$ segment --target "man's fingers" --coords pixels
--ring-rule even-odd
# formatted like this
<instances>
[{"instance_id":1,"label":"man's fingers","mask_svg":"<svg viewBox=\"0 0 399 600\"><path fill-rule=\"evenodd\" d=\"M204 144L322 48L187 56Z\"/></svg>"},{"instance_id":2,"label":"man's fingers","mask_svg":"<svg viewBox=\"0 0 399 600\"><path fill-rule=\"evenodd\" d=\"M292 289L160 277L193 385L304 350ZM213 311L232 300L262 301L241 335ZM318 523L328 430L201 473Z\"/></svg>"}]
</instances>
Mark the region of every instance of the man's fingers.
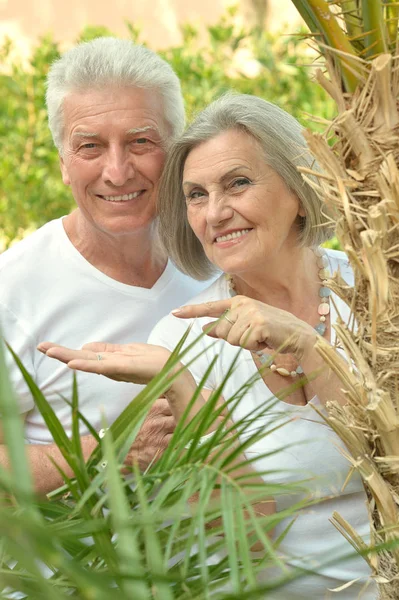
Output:
<instances>
[{"instance_id":1,"label":"man's fingers","mask_svg":"<svg viewBox=\"0 0 399 600\"><path fill-rule=\"evenodd\" d=\"M171 416L172 414L172 410L171 412L170 406L166 398L158 398L152 406L148 414L149 415L158 414L167 416Z\"/></svg>"},{"instance_id":2,"label":"man's fingers","mask_svg":"<svg viewBox=\"0 0 399 600\"><path fill-rule=\"evenodd\" d=\"M176 422L173 416L159 415L152 418L147 417L148 421L145 421L142 426L142 433L144 436L147 432L147 436L148 435L156 433L162 436L166 434L172 434L176 427Z\"/></svg>"},{"instance_id":3,"label":"man's fingers","mask_svg":"<svg viewBox=\"0 0 399 600\"><path fill-rule=\"evenodd\" d=\"M172 314L180 318L190 318L210 316L211 317L218 317L222 316L225 311L229 310L231 306L232 300L231 298L223 300L203 303L204 304L189 305L181 307L172 311Z\"/></svg>"}]
</instances>

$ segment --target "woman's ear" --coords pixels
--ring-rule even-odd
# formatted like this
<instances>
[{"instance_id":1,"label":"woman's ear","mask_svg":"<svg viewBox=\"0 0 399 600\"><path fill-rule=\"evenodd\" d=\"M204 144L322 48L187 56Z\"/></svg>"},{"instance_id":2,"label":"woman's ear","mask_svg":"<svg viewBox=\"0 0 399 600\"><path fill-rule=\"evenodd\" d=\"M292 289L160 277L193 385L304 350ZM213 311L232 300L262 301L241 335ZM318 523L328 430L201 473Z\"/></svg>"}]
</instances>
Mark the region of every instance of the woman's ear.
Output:
<instances>
[{"instance_id":1,"label":"woman's ear","mask_svg":"<svg viewBox=\"0 0 399 600\"><path fill-rule=\"evenodd\" d=\"M298 215L298 216L302 217L306 217L306 212L301 202L299 202Z\"/></svg>"}]
</instances>

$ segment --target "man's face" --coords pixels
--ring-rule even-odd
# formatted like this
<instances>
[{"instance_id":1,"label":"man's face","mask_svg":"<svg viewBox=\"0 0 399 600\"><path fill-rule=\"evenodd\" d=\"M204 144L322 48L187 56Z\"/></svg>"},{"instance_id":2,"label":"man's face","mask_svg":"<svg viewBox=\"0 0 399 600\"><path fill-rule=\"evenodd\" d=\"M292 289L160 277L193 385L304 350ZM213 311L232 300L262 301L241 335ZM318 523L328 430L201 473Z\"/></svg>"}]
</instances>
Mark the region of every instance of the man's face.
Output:
<instances>
[{"instance_id":1,"label":"man's face","mask_svg":"<svg viewBox=\"0 0 399 600\"><path fill-rule=\"evenodd\" d=\"M165 143L168 133L168 127L163 116L162 101L156 93L138 88L112 88L69 94L64 101L64 121L63 154L61 161L61 170L64 183L70 187L83 217L90 226L105 233L115 236L137 233L149 227L154 219L158 185L165 159Z\"/></svg>"}]
</instances>

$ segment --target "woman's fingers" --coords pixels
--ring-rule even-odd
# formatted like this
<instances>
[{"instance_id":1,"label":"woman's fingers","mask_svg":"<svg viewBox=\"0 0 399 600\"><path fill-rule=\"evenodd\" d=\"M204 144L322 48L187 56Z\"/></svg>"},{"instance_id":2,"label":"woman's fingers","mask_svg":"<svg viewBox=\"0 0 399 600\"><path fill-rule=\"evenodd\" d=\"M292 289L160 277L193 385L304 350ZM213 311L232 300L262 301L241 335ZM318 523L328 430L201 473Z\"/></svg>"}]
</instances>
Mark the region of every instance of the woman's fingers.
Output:
<instances>
[{"instance_id":1,"label":"woman's fingers","mask_svg":"<svg viewBox=\"0 0 399 600\"><path fill-rule=\"evenodd\" d=\"M114 352L121 353L127 353L134 348L138 344L118 344L102 342L93 342L82 345L82 350L89 350L95 353L101 352L105 352L114 353Z\"/></svg>"},{"instance_id":2,"label":"woman's fingers","mask_svg":"<svg viewBox=\"0 0 399 600\"><path fill-rule=\"evenodd\" d=\"M208 324L203 327L203 331L210 337L222 339L226 340L229 344L251 350L258 350L267 347L267 337L265 331L261 332L258 326L254 325L244 317L238 317L236 321L233 321L233 325L225 319L215 322L215 325L210 329L212 324ZM232 319L236 316L232 313Z\"/></svg>"},{"instance_id":3,"label":"woman's fingers","mask_svg":"<svg viewBox=\"0 0 399 600\"><path fill-rule=\"evenodd\" d=\"M121 356L117 356L110 354L112 355L102 355L100 359L96 358L85 359L83 358L72 358L67 364L70 369L87 372L105 376L112 379L119 381L141 383L147 383L149 378L137 373L133 367L131 361Z\"/></svg>"},{"instance_id":4,"label":"woman's fingers","mask_svg":"<svg viewBox=\"0 0 399 600\"><path fill-rule=\"evenodd\" d=\"M233 299L230 298L223 300L194 305L189 305L181 307L172 311L175 316L180 318L211 317L221 317L226 311L230 309Z\"/></svg>"},{"instance_id":5,"label":"woman's fingers","mask_svg":"<svg viewBox=\"0 0 399 600\"><path fill-rule=\"evenodd\" d=\"M81 359L89 361L99 360L97 356L101 356L90 350L75 350L71 349L61 346L54 346L47 349L46 355L67 364L71 361L75 359Z\"/></svg>"},{"instance_id":6,"label":"woman's fingers","mask_svg":"<svg viewBox=\"0 0 399 600\"><path fill-rule=\"evenodd\" d=\"M60 346L51 342L45 341L40 343L37 346L37 350L45 354L50 348L54 348Z\"/></svg>"},{"instance_id":7,"label":"woman's fingers","mask_svg":"<svg viewBox=\"0 0 399 600\"><path fill-rule=\"evenodd\" d=\"M103 342L93 342L82 345L81 351L90 351L94 353L109 352L119 352L128 351L132 345L128 344L115 344ZM46 341L38 344L37 348L40 352L45 353L49 352L48 350L57 348L68 349L61 345Z\"/></svg>"},{"instance_id":8,"label":"woman's fingers","mask_svg":"<svg viewBox=\"0 0 399 600\"><path fill-rule=\"evenodd\" d=\"M82 350L76 350L56 345L46 345L46 355L65 363L71 369L104 375L114 380L142 384L146 384L161 371L170 355L169 351L159 346L143 344L136 344L118 345L102 343L87 344Z\"/></svg>"},{"instance_id":9,"label":"woman's fingers","mask_svg":"<svg viewBox=\"0 0 399 600\"><path fill-rule=\"evenodd\" d=\"M81 349L91 351L97 353L99 352L112 351L110 348L114 344L111 344L103 342L94 342L90 343L87 343L83 345Z\"/></svg>"}]
</instances>

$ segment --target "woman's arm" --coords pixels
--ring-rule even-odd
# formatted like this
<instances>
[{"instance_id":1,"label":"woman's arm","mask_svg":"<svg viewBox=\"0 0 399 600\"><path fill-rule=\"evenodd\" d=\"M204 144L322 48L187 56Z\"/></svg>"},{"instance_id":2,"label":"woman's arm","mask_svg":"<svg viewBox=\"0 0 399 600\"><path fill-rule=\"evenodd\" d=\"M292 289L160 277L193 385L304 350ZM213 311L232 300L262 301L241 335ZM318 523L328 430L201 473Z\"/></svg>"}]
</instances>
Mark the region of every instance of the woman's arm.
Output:
<instances>
[{"instance_id":1,"label":"woman's arm","mask_svg":"<svg viewBox=\"0 0 399 600\"><path fill-rule=\"evenodd\" d=\"M146 344L136 344L120 345L100 343L87 344L80 350L74 350L46 342L39 345L38 349L48 356L59 360L67 364L70 368L103 375L115 380L142 384L146 384L161 371L170 356L171 352L163 347ZM180 421L189 405L194 394L197 390L197 385L193 377L188 369L183 369L179 376L175 379L164 393L176 422ZM236 479L244 476L248 485L263 483L262 479L251 466L247 463L244 455L240 453L229 465L230 476ZM275 501L270 498L266 498L262 501L253 505L254 511L259 515L267 515L275 513ZM204 389L193 406L187 418L187 422L191 421L207 401L211 392ZM206 433L210 433L218 428L225 419L224 416L219 416ZM233 442L220 458L224 459L230 453L239 442ZM175 371L180 369L184 366L180 364L175 367ZM260 549L261 544L257 544L253 549ZM224 402L221 397L220 402Z\"/></svg>"},{"instance_id":2,"label":"woman's arm","mask_svg":"<svg viewBox=\"0 0 399 600\"><path fill-rule=\"evenodd\" d=\"M323 404L333 399L343 405L346 401L341 382L316 349L316 342L319 337L313 327L290 313L244 296L235 296L228 299L196 305L186 305L172 313L179 318L210 317L221 317L225 314L227 318L216 321L212 329L210 323L203 328L210 337L222 339L235 346L242 347L254 352L267 349L278 352L294 354L309 380L305 385L306 397L317 396ZM337 360L341 360L343 369L347 368L346 361L337 353Z\"/></svg>"}]
</instances>

